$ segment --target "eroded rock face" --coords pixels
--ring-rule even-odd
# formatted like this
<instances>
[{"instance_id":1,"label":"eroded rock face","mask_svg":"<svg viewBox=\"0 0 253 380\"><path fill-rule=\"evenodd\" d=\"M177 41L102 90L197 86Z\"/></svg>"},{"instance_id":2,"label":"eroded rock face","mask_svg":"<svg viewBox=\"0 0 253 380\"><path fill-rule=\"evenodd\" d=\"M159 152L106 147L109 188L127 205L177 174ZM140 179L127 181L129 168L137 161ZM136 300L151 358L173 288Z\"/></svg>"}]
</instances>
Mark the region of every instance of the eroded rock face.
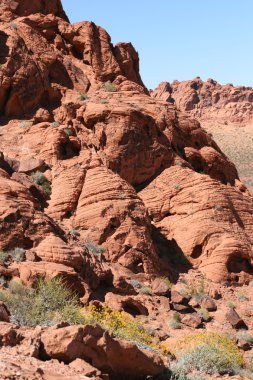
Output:
<instances>
[{"instance_id":1,"label":"eroded rock face","mask_svg":"<svg viewBox=\"0 0 253 380\"><path fill-rule=\"evenodd\" d=\"M1 356L0 370L1 374L5 374L7 378L16 375L18 379L25 375L32 380L42 379L47 380L62 378L66 380L72 379L115 379L119 378L124 379L133 379L150 377L154 377L162 373L165 368L165 363L156 353L143 349L138 348L136 344L112 337L109 333L104 331L99 325L73 326L57 326L48 328L24 329L20 329L14 325L3 322L0 322L0 334ZM37 349L31 351L32 347Z\"/></svg>"},{"instance_id":2,"label":"eroded rock face","mask_svg":"<svg viewBox=\"0 0 253 380\"><path fill-rule=\"evenodd\" d=\"M177 110L173 104L149 96L140 78L138 56L131 44L121 43L113 47L105 30L87 21L71 25L63 14L60 2L32 3L32 5L15 2L2 14L1 33L0 107L1 111L1 188L0 193L1 229L1 249L8 250L18 247L23 248L38 273L51 272L52 265L62 265L77 274L75 282L86 302L102 281L108 288L121 285L120 292L125 292L120 271L143 276L143 282L162 275L178 278L178 273L191 267L197 268L216 281L246 282L252 275L252 198L240 183L236 169L198 122ZM10 269L11 273L18 272L30 283L29 264L25 267ZM32 180L31 174L42 171L44 187ZM15 22L5 21L4 16L8 12L15 17Z\"/></svg>"},{"instance_id":3,"label":"eroded rock face","mask_svg":"<svg viewBox=\"0 0 253 380\"><path fill-rule=\"evenodd\" d=\"M165 170L140 193L143 200L148 209L149 213L160 233L165 238L160 250L167 250L171 261L177 260L180 265L180 257L184 253L191 264L195 268L199 268L209 277L213 280L219 282L229 278L235 281L239 280L239 276L243 276L241 280L252 274L252 242L250 234L244 235L248 225L252 229L252 200L232 187L222 184L206 175L191 171L190 169L179 166L174 166ZM245 204L248 198L249 205L240 209L240 205ZM234 214L231 204L235 205L237 212Z\"/></svg>"},{"instance_id":4,"label":"eroded rock face","mask_svg":"<svg viewBox=\"0 0 253 380\"><path fill-rule=\"evenodd\" d=\"M68 19L64 11L60 0L53 0L49 2L47 1L36 0L32 2L28 0L16 0L10 1L6 0L2 0L1 5L1 11L2 15L0 18L4 18L5 14L16 17L21 16L27 16L36 13L49 14L53 14L64 19L68 21Z\"/></svg>"},{"instance_id":5,"label":"eroded rock face","mask_svg":"<svg viewBox=\"0 0 253 380\"><path fill-rule=\"evenodd\" d=\"M13 1L4 3L0 28L0 249L8 254L1 253L0 274L4 285L12 278L19 279L27 286L34 286L39 278L62 277L85 305L89 303L102 304L141 318L146 327L152 327L159 338L166 340L171 331L168 322L168 313L195 314L185 317L182 328L197 327L203 323L196 311L199 303L189 302L188 294L181 294L179 288L172 289L169 279L175 283L181 272L195 273L199 270L206 281L216 281L218 289L223 283L248 284L253 275L253 200L246 187L241 184L236 168L222 152L209 134L202 129L198 121L178 109L164 91L159 99L149 96L139 74L139 58L132 45L121 43L113 46L107 31L88 21L70 25L58 1L30 2ZM12 354L18 360L17 365L30 379L80 379L80 371L94 378L123 378L126 373L134 377L157 376L164 368L163 360L151 351L142 350L132 343L116 339L97 326L53 327L48 330L24 331L1 321L1 365L4 354L9 376L14 376ZM209 301L202 306L214 313L220 313L221 301L217 301L217 308ZM218 298L220 294L211 283L208 294ZM38 359L49 359L42 373ZM186 100L188 110L196 100ZM12 351L11 345L20 345ZM67 364L60 367L59 360ZM209 86L218 86L209 81ZM22 355L27 355L23 364Z\"/></svg>"},{"instance_id":6,"label":"eroded rock face","mask_svg":"<svg viewBox=\"0 0 253 380\"><path fill-rule=\"evenodd\" d=\"M180 110L187 112L193 117L197 118L199 121L222 123L229 124L227 123L243 124L252 123L253 117L253 90L251 87L239 86L234 86L231 84L221 85L216 81L212 79L209 79L205 82L198 77L194 78L196 79L185 81L173 81L172 83L162 82L155 90L150 93L152 97L166 101L170 103L174 103Z\"/></svg>"}]
</instances>

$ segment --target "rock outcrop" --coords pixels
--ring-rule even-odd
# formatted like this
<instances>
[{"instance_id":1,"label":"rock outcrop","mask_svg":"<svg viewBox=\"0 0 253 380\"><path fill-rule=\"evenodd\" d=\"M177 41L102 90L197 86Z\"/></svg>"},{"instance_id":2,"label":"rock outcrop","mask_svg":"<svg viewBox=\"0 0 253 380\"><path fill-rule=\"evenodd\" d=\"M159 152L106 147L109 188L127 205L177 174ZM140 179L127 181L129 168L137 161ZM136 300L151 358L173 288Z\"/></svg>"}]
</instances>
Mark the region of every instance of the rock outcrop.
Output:
<instances>
[{"instance_id":1,"label":"rock outcrop","mask_svg":"<svg viewBox=\"0 0 253 380\"><path fill-rule=\"evenodd\" d=\"M20 379L26 376L33 380L37 379L48 380L60 378L66 380L72 379L76 380L87 379L137 379L146 378L150 376L154 377L162 373L165 368L165 364L158 354L139 348L133 343L114 338L97 325L75 326L59 326L48 328L38 328L32 331L28 329L20 329L16 326L5 322L0 322L0 338L1 350L0 373L1 379L9 379L11 378Z\"/></svg>"},{"instance_id":2,"label":"rock outcrop","mask_svg":"<svg viewBox=\"0 0 253 380\"><path fill-rule=\"evenodd\" d=\"M236 168L224 155L212 139L201 127L199 123L166 102L149 97L139 75L138 56L131 44L112 45L108 34L101 28L87 21L71 25L64 16L60 3L55 1L30 5L16 2L1 14L2 21L11 13L16 20L1 23L1 59L0 84L1 134L0 148L2 152L0 204L1 214L1 248L8 251L17 247L25 249L28 259L33 253L41 263L53 263L73 268L80 280L79 289L94 289L106 278L109 286L113 286L113 268L116 263L134 273L141 272L150 278L161 273L174 273L180 271L173 261L178 252L185 257L186 267L199 268L213 279L245 282L252 274L252 199L239 180ZM87 257L87 242L92 246L93 265ZM31 174L37 171L42 175L35 184ZM41 188L41 177L48 187ZM164 253L161 265L161 245ZM84 267L91 266L87 272Z\"/></svg>"},{"instance_id":3,"label":"rock outcrop","mask_svg":"<svg viewBox=\"0 0 253 380\"><path fill-rule=\"evenodd\" d=\"M141 318L164 341L169 338L168 313L176 311L194 316L182 318L182 324L188 328L201 327L204 319L197 313L198 302L191 305L186 295L171 290L171 282L176 282L182 273L192 269L212 283L246 285L253 277L253 198L240 180L235 165L226 157L212 138L201 126L199 122L180 110L165 97L161 99L150 96L140 77L138 55L131 44L120 43L113 47L107 31L90 22L69 23L59 0L41 2L15 1L2 3L0 19L0 241L1 256L0 267L1 284L5 287L11 279L20 279L25 286L34 286L39 278L61 277L78 296L83 304L106 304L116 309ZM162 359L153 352L116 338L98 326L56 327L28 332L29 342L21 329L7 323L9 316L7 310L1 323L6 342L0 353L6 359L0 370L9 369L10 376L14 376L12 346L19 346L16 365L31 379L51 379L64 374L66 379L80 379L80 372L95 379L122 378L127 372L131 379L158 375L165 368ZM48 360L43 374L38 360ZM209 307L210 302L204 306L215 313L215 307ZM23 364L21 359L26 351L27 356ZM66 367L61 371L60 360ZM13 344L8 344L8 340L14 339Z\"/></svg>"},{"instance_id":4,"label":"rock outcrop","mask_svg":"<svg viewBox=\"0 0 253 380\"><path fill-rule=\"evenodd\" d=\"M200 77L197 77L192 80L182 81L173 81L172 83L162 82L155 90L150 93L152 97L166 101L175 104L178 109L187 113L200 121L207 122L212 122L224 124L252 124L253 120L253 90L251 87L239 86L234 86L231 84L222 85L213 79L209 79L205 82L200 79Z\"/></svg>"}]
</instances>

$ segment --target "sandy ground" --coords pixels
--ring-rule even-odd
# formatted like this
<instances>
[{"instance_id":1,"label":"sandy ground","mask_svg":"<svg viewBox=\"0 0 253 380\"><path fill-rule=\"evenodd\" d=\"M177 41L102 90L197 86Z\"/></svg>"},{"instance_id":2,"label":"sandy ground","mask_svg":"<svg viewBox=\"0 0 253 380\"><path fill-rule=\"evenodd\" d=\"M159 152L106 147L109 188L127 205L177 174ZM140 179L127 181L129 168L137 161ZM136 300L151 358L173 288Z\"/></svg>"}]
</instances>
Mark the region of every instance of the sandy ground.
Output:
<instances>
[{"instance_id":1,"label":"sandy ground","mask_svg":"<svg viewBox=\"0 0 253 380\"><path fill-rule=\"evenodd\" d=\"M237 167L239 174L240 178L250 190L253 195L253 125L241 126L221 125L217 125L203 122L201 123L205 130L212 134L214 139L224 153L227 155L229 159L233 161Z\"/></svg>"}]
</instances>

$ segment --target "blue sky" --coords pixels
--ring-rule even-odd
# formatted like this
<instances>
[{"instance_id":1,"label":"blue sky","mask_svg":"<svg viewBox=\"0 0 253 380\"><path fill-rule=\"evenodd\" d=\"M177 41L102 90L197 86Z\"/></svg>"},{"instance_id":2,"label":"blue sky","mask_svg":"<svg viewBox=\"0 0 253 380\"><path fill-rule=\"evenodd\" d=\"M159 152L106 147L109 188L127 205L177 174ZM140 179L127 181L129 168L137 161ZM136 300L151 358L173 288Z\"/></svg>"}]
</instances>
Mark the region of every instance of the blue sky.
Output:
<instances>
[{"instance_id":1,"label":"blue sky","mask_svg":"<svg viewBox=\"0 0 253 380\"><path fill-rule=\"evenodd\" d=\"M62 2L71 22L86 20L92 21L106 29L111 36L113 43L122 42L132 42L140 56L141 75L147 87L154 88L162 81L182 80L189 79L199 76L204 79L211 77L222 83L232 83L236 85L253 86L253 0L130 0L126 1L114 0L99 0L95 1L77 0L63 0Z\"/></svg>"}]
</instances>

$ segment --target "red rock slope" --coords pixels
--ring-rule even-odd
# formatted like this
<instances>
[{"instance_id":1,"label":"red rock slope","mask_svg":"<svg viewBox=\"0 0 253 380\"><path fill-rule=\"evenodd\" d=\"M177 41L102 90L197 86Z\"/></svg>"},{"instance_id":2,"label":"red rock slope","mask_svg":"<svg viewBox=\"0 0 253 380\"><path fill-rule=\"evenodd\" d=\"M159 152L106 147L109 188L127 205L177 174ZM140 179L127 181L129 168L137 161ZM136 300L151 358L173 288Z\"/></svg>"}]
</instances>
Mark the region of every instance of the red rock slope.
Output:
<instances>
[{"instance_id":1,"label":"red rock slope","mask_svg":"<svg viewBox=\"0 0 253 380\"><path fill-rule=\"evenodd\" d=\"M140 78L138 55L131 44L120 43L113 47L106 31L90 22L69 23L58 0L42 2L4 1L0 18L0 112L0 149L2 153L0 163L0 246L5 252L19 247L25 250L25 261L2 265L0 271L3 276L18 276L26 283L32 283L40 275L52 277L61 273L77 290L85 303L102 289L104 296L109 290L119 294L128 294L134 291L129 282L134 278L150 283L159 275L168 275L175 280L179 272L191 268L198 268L214 281L248 282L253 274L253 199L239 180L236 168L224 155L209 135L203 130L198 122L165 101L150 97ZM47 192L39 185L47 179ZM39 171L36 184L31 174Z\"/></svg>"},{"instance_id":2,"label":"red rock slope","mask_svg":"<svg viewBox=\"0 0 253 380\"><path fill-rule=\"evenodd\" d=\"M153 98L159 99L174 103L181 111L185 111L194 117L201 121L230 124L247 124L253 122L253 90L251 87L237 86L236 87L231 84L221 85L212 79L209 79L205 82L200 79L200 77L196 77L195 79L186 81L175 81L171 83L166 82L162 82L151 94Z\"/></svg>"}]
</instances>

